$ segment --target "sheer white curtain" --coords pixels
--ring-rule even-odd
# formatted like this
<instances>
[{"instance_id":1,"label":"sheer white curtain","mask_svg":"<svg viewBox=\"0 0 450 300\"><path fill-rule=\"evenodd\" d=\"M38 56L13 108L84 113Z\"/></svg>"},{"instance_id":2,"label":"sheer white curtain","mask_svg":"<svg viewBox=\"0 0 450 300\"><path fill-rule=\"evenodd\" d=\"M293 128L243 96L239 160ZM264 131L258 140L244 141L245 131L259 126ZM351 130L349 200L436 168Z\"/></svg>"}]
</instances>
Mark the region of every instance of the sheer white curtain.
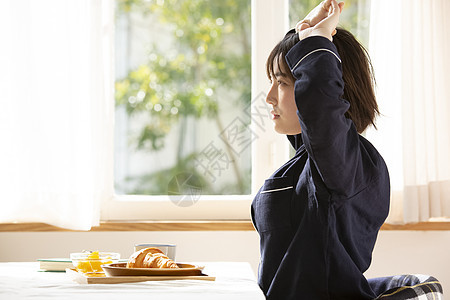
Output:
<instances>
[{"instance_id":1,"label":"sheer white curtain","mask_svg":"<svg viewBox=\"0 0 450 300\"><path fill-rule=\"evenodd\" d=\"M372 0L370 41L369 50L374 65L377 82L377 97L382 115L377 121L378 131L368 130L367 137L374 142L386 160L390 171L392 188L392 202L389 223L404 223L426 221L432 218L441 218L450 217L450 61L450 33L449 28L450 0Z\"/></svg>"},{"instance_id":2,"label":"sheer white curtain","mask_svg":"<svg viewBox=\"0 0 450 300\"><path fill-rule=\"evenodd\" d=\"M42 222L70 229L88 230L99 222L100 200L112 196L112 140L114 107L112 79L112 63L113 1L105 0L11 0L1 2L0 15L0 34L1 38L0 59L0 195L1 202L0 222Z\"/></svg>"}]
</instances>

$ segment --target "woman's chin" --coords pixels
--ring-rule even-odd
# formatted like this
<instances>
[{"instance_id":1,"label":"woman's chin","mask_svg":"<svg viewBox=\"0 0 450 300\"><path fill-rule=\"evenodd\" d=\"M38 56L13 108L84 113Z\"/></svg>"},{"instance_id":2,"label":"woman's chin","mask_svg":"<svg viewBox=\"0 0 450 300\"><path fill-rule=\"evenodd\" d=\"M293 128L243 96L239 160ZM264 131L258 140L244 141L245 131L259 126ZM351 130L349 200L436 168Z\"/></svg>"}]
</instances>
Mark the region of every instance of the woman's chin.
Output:
<instances>
[{"instance_id":1,"label":"woman's chin","mask_svg":"<svg viewBox=\"0 0 450 300\"><path fill-rule=\"evenodd\" d=\"M285 130L281 129L280 129L275 126L275 128L274 128L277 133L282 134L287 134Z\"/></svg>"},{"instance_id":2,"label":"woman's chin","mask_svg":"<svg viewBox=\"0 0 450 300\"><path fill-rule=\"evenodd\" d=\"M277 133L282 134L289 135L293 135L300 134L301 132L301 130L299 129L294 130L292 129L283 128L275 124L274 129Z\"/></svg>"}]
</instances>

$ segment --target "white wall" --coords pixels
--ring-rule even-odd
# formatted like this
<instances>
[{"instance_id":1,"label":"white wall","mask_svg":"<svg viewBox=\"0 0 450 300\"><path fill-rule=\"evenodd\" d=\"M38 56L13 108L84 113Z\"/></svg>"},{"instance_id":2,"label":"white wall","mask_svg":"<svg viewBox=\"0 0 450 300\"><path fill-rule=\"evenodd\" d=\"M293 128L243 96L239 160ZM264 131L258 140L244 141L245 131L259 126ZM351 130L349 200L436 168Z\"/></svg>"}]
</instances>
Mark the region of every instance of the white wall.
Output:
<instances>
[{"instance_id":1,"label":"white wall","mask_svg":"<svg viewBox=\"0 0 450 300\"><path fill-rule=\"evenodd\" d=\"M450 293L450 231L381 231L373 254L373 263L366 273L366 277L374 277L404 274L425 274L434 276L442 283L444 291Z\"/></svg>"},{"instance_id":2,"label":"white wall","mask_svg":"<svg viewBox=\"0 0 450 300\"><path fill-rule=\"evenodd\" d=\"M68 257L69 253L84 250L94 250L113 251L121 253L122 257L128 257L133 251L133 244L145 242L154 243L177 243L177 261L246 261L250 263L256 273L259 255L259 239L256 232L248 231L240 232L218 231L216 232L72 232L41 232L33 233L25 232L21 233L5 232L0 233L0 261L33 261L38 258L53 257ZM445 291L450 291L450 231L381 231L374 252L372 265L366 273L366 277L373 277L403 274L413 274L417 273L433 275L441 281Z\"/></svg>"},{"instance_id":3,"label":"white wall","mask_svg":"<svg viewBox=\"0 0 450 300\"><path fill-rule=\"evenodd\" d=\"M176 261L245 261L250 262L253 268L257 268L259 253L258 234L253 231L215 231L205 232L196 231L192 232L38 232L34 233L26 232L15 233L11 232L0 232L0 261L33 261L39 258L68 257L71 252L79 252L83 250L95 250L119 252L122 258L126 258L133 254L135 243L173 243L177 245L176 256Z\"/></svg>"}]
</instances>

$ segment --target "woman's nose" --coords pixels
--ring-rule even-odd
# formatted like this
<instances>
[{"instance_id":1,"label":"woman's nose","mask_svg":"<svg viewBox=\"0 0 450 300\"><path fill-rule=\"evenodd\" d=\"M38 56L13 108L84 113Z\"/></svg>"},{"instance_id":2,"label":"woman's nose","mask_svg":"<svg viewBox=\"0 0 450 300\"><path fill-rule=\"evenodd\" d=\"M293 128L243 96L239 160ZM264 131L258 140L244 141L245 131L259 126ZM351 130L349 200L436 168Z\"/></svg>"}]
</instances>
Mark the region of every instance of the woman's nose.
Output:
<instances>
[{"instance_id":1,"label":"woman's nose","mask_svg":"<svg viewBox=\"0 0 450 300\"><path fill-rule=\"evenodd\" d=\"M271 105L276 105L277 103L277 99L278 95L277 91L276 84L273 82L268 92L266 99L266 103L270 104Z\"/></svg>"}]
</instances>

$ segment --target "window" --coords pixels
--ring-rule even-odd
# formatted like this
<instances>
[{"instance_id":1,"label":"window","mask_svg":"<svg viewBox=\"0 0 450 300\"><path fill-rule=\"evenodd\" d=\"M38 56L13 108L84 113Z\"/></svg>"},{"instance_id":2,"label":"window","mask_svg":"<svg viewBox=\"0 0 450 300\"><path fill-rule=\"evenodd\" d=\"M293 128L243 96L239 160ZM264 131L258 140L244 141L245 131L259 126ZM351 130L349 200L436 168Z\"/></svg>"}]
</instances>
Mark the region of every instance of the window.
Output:
<instances>
[{"instance_id":1,"label":"window","mask_svg":"<svg viewBox=\"0 0 450 300\"><path fill-rule=\"evenodd\" d=\"M265 103L265 94L269 86L265 71L265 61L270 51L288 29L298 21L298 16L304 16L319 1L274 1L270 0L208 1L177 0L133 1L116 0L116 61L115 80L116 88L115 161L114 171L116 196L103 204L102 219L248 219L252 196L271 173L288 159L291 154L286 137L275 133L269 118L270 107ZM361 7L357 6L352 13L353 25L360 23L354 15Z\"/></svg>"},{"instance_id":2,"label":"window","mask_svg":"<svg viewBox=\"0 0 450 300\"><path fill-rule=\"evenodd\" d=\"M169 1L128 1L118 0L116 7L116 104L115 159L115 186L117 194L160 195L191 193L200 193L204 195L231 194L250 195L251 171L251 143L255 136L250 129L250 96L251 89L250 64L251 54L250 25L250 0L230 1L189 0Z\"/></svg>"}]
</instances>

